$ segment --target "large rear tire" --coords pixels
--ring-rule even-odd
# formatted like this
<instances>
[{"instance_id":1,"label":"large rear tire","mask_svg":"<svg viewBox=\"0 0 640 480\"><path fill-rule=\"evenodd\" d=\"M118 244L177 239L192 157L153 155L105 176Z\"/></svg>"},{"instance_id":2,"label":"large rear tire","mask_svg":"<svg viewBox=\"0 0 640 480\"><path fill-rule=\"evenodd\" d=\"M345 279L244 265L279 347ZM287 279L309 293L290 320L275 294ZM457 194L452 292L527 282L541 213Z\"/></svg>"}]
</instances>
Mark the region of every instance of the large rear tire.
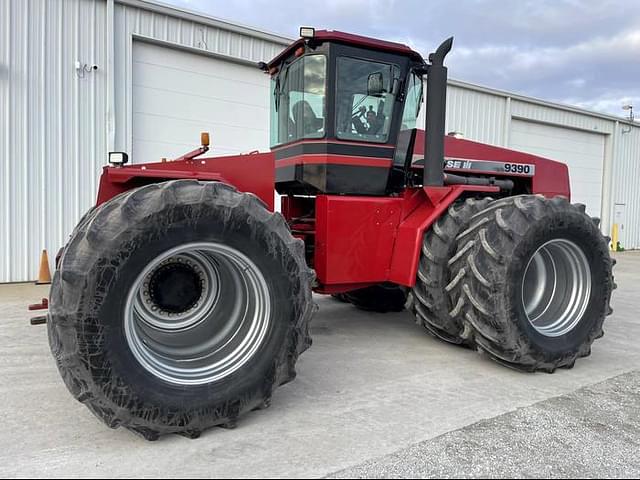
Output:
<instances>
[{"instance_id":1,"label":"large rear tire","mask_svg":"<svg viewBox=\"0 0 640 480\"><path fill-rule=\"evenodd\" d=\"M92 211L76 229L63 253L52 284L48 329L51 349L68 390L111 428L122 426L151 440L172 432L195 438L204 430L217 425L232 427L241 414L269 405L273 389L294 378L297 356L310 345L309 323L314 307L311 295L312 271L306 266L302 242L293 238L280 214L269 212L255 195L241 193L222 183L181 180L141 187L118 196Z\"/></svg>"},{"instance_id":2,"label":"large rear tire","mask_svg":"<svg viewBox=\"0 0 640 480\"><path fill-rule=\"evenodd\" d=\"M615 285L607 242L592 219L586 215L584 205L571 205L566 199L559 197L549 199L535 195L521 195L497 200L472 218L468 229L459 236L456 255L451 260L452 278L456 279L451 290L452 302L462 304L459 315L469 341L498 362L520 370L553 372L558 367L572 368L576 359L590 355L592 343L603 334L604 318L611 313L610 298Z\"/></svg>"},{"instance_id":3,"label":"large rear tire","mask_svg":"<svg viewBox=\"0 0 640 480\"><path fill-rule=\"evenodd\" d=\"M456 248L456 238L467 226L470 218L477 213L486 208L492 199L487 197L478 199L470 198L452 204L449 208L424 234L422 248L422 252L415 285L412 290L409 303L411 310L419 324L423 325L428 332L435 337L454 344L465 344L462 336L463 324L459 320L457 312L461 306L451 303L447 288L451 280L448 262L455 252Z\"/></svg>"}]
</instances>

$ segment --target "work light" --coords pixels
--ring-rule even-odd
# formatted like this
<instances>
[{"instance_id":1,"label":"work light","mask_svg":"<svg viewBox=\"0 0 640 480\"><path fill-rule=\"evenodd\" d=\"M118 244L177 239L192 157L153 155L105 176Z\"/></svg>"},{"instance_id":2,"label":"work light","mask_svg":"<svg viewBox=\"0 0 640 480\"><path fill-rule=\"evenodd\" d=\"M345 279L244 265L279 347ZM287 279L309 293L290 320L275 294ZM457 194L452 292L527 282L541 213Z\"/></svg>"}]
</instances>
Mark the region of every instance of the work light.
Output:
<instances>
[{"instance_id":1,"label":"work light","mask_svg":"<svg viewBox=\"0 0 640 480\"><path fill-rule=\"evenodd\" d=\"M121 166L127 163L128 161L128 155L124 152L109 152L108 156L109 160L108 160L111 165L116 166Z\"/></svg>"},{"instance_id":2,"label":"work light","mask_svg":"<svg viewBox=\"0 0 640 480\"><path fill-rule=\"evenodd\" d=\"M300 27L300 37L309 39L314 37L315 35L315 28L311 27Z\"/></svg>"}]
</instances>

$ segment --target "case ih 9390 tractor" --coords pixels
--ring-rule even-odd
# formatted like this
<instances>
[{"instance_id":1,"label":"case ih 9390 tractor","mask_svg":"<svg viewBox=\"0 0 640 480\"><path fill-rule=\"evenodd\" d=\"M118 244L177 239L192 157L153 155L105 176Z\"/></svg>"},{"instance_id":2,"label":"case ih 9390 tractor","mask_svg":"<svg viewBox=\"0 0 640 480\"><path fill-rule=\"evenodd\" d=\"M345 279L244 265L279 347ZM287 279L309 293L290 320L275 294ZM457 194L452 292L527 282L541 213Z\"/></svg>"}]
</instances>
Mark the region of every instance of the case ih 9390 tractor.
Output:
<instances>
[{"instance_id":1,"label":"case ih 9390 tractor","mask_svg":"<svg viewBox=\"0 0 640 480\"><path fill-rule=\"evenodd\" d=\"M521 370L552 372L590 354L592 342L602 335L614 282L607 242L582 205L571 205L567 166L535 156L444 136L447 69L443 65L453 39L446 40L426 61L408 46L337 32L302 29L303 36L262 68L271 79L271 152L201 159L209 143L174 161L123 166L125 154L115 154L101 176L97 205L82 218L59 258L51 289L48 325L51 348L64 381L73 395L112 428L122 426L152 440L170 432L195 437L211 426L232 427L243 413L268 406L275 387L294 379L296 358L311 345L308 326L315 308L312 292L337 295L361 308L384 311L408 309L433 337L481 351L501 364ZM426 75L426 132L415 129ZM274 186L281 197L281 213L274 212Z\"/></svg>"}]
</instances>

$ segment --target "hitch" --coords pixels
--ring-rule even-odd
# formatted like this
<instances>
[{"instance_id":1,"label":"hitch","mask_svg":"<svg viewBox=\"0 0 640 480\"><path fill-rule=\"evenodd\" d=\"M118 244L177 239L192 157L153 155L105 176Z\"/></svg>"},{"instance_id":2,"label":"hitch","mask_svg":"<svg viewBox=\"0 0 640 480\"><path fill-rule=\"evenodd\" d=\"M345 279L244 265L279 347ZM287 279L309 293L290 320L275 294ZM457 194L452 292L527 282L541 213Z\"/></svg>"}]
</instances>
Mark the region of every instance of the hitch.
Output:
<instances>
[{"instance_id":1,"label":"hitch","mask_svg":"<svg viewBox=\"0 0 640 480\"><path fill-rule=\"evenodd\" d=\"M48 309L49 305L49 302L47 298L42 298L40 303L37 303L28 305L28 311L43 310ZM30 318L30 325L41 325L47 323L47 315L41 315Z\"/></svg>"},{"instance_id":2,"label":"hitch","mask_svg":"<svg viewBox=\"0 0 640 480\"><path fill-rule=\"evenodd\" d=\"M42 298L41 303L31 304L27 307L29 311L37 310L48 309L48 299L46 298Z\"/></svg>"},{"instance_id":3,"label":"hitch","mask_svg":"<svg viewBox=\"0 0 640 480\"><path fill-rule=\"evenodd\" d=\"M47 322L47 315L44 315L40 316L32 317L30 320L30 324L36 326L34 325L39 325L46 324Z\"/></svg>"}]
</instances>

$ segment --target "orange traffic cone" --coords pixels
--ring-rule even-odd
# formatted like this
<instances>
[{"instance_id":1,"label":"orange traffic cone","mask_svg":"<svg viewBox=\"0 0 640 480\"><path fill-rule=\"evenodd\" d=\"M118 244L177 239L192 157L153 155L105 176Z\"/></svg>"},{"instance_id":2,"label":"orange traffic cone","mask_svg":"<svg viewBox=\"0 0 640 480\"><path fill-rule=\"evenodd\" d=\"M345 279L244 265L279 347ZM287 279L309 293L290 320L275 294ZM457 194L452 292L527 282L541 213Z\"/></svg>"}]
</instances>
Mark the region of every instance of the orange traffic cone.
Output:
<instances>
[{"instance_id":1,"label":"orange traffic cone","mask_svg":"<svg viewBox=\"0 0 640 480\"><path fill-rule=\"evenodd\" d=\"M47 284L51 284L51 275L49 266L49 262L48 255L46 250L47 249L43 250L41 255L39 272L38 279L36 282L37 285Z\"/></svg>"}]
</instances>

